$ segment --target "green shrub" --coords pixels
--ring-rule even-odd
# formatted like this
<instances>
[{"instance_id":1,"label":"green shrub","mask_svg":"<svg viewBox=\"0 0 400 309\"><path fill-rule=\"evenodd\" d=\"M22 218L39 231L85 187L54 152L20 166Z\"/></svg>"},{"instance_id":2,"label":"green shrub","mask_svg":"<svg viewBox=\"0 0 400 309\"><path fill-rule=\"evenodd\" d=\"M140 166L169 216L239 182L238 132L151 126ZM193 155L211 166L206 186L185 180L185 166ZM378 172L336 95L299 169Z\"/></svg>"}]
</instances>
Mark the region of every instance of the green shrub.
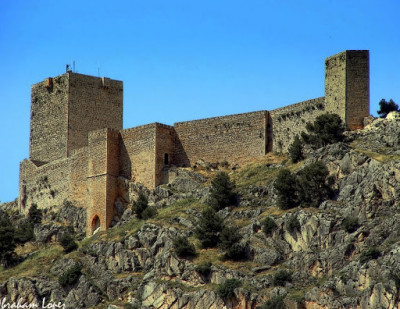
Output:
<instances>
[{"instance_id":1,"label":"green shrub","mask_svg":"<svg viewBox=\"0 0 400 309\"><path fill-rule=\"evenodd\" d=\"M292 280L292 273L286 270L279 270L273 277L273 285L276 286L285 286L286 282L291 282Z\"/></svg>"},{"instance_id":2,"label":"green shrub","mask_svg":"<svg viewBox=\"0 0 400 309\"><path fill-rule=\"evenodd\" d=\"M238 261L245 260L247 259L246 248L238 243L236 243L231 246L231 247L228 248L222 257L223 260L227 260Z\"/></svg>"},{"instance_id":3,"label":"green shrub","mask_svg":"<svg viewBox=\"0 0 400 309\"><path fill-rule=\"evenodd\" d=\"M236 200L236 196L234 192L235 184L230 180L229 175L225 172L219 172L212 181L211 185L210 206L217 211L222 209L227 206L235 204Z\"/></svg>"},{"instance_id":4,"label":"green shrub","mask_svg":"<svg viewBox=\"0 0 400 309\"><path fill-rule=\"evenodd\" d=\"M155 207L148 207L144 209L141 214L141 218L145 220L149 219L157 215L157 211Z\"/></svg>"},{"instance_id":5,"label":"green shrub","mask_svg":"<svg viewBox=\"0 0 400 309\"><path fill-rule=\"evenodd\" d=\"M379 116L380 115L381 118L386 118L387 114L393 111L399 111L399 107L391 98L388 103L385 99L382 99L379 103L380 108L377 112Z\"/></svg>"},{"instance_id":6,"label":"green shrub","mask_svg":"<svg viewBox=\"0 0 400 309\"><path fill-rule=\"evenodd\" d=\"M217 292L220 297L226 300L232 298L234 295L234 290L239 287L241 286L241 282L239 280L235 279L227 279L224 283L220 284L217 289Z\"/></svg>"},{"instance_id":7,"label":"green shrub","mask_svg":"<svg viewBox=\"0 0 400 309\"><path fill-rule=\"evenodd\" d=\"M293 233L295 231L300 231L301 227L300 222L298 220L296 215L294 214L289 217L287 222L286 225L286 229L289 233Z\"/></svg>"},{"instance_id":8,"label":"green shrub","mask_svg":"<svg viewBox=\"0 0 400 309\"><path fill-rule=\"evenodd\" d=\"M229 165L228 161L227 160L223 160L220 164L221 167L228 167Z\"/></svg>"},{"instance_id":9,"label":"green shrub","mask_svg":"<svg viewBox=\"0 0 400 309\"><path fill-rule=\"evenodd\" d=\"M260 309L285 309L284 298L283 296L275 296L265 302L261 307Z\"/></svg>"},{"instance_id":10,"label":"green shrub","mask_svg":"<svg viewBox=\"0 0 400 309\"><path fill-rule=\"evenodd\" d=\"M323 201L328 199L332 197L333 193L331 187L333 179L329 177L329 173L325 165L322 161L317 161L308 165L298 172L297 177L297 187L299 199L301 206L305 206L318 207Z\"/></svg>"},{"instance_id":11,"label":"green shrub","mask_svg":"<svg viewBox=\"0 0 400 309\"><path fill-rule=\"evenodd\" d=\"M355 248L354 244L353 243L349 243L346 247L344 255L347 257L352 256L350 255L354 252Z\"/></svg>"},{"instance_id":12,"label":"green shrub","mask_svg":"<svg viewBox=\"0 0 400 309\"><path fill-rule=\"evenodd\" d=\"M353 217L346 217L343 221L342 226L343 224L343 227L347 233L351 233L357 230L359 226L358 219L359 218Z\"/></svg>"},{"instance_id":13,"label":"green shrub","mask_svg":"<svg viewBox=\"0 0 400 309\"><path fill-rule=\"evenodd\" d=\"M232 247L233 245L238 243L242 239L242 235L240 235L239 230L239 228L235 226L224 226L222 230L220 236L218 247L223 250L226 250Z\"/></svg>"},{"instance_id":14,"label":"green shrub","mask_svg":"<svg viewBox=\"0 0 400 309\"><path fill-rule=\"evenodd\" d=\"M394 280L395 284L397 289L400 289L400 273L398 272L396 272L391 275L392 280Z\"/></svg>"},{"instance_id":15,"label":"green shrub","mask_svg":"<svg viewBox=\"0 0 400 309\"><path fill-rule=\"evenodd\" d=\"M195 271L204 277L208 277L209 276L211 272L211 268L212 264L211 262L206 262L196 266Z\"/></svg>"},{"instance_id":16,"label":"green shrub","mask_svg":"<svg viewBox=\"0 0 400 309\"><path fill-rule=\"evenodd\" d=\"M15 239L16 243L23 244L29 241L34 240L34 228L32 223L30 222L23 222L15 231Z\"/></svg>"},{"instance_id":17,"label":"green shrub","mask_svg":"<svg viewBox=\"0 0 400 309\"><path fill-rule=\"evenodd\" d=\"M381 254L379 250L377 248L373 247L367 250L362 252L360 256L360 263L364 264L365 263L373 259L377 259Z\"/></svg>"},{"instance_id":18,"label":"green shrub","mask_svg":"<svg viewBox=\"0 0 400 309\"><path fill-rule=\"evenodd\" d=\"M271 217L267 217L263 222L262 225L262 229L265 234L267 236L271 234L273 230L277 228L277 226L275 222Z\"/></svg>"},{"instance_id":19,"label":"green shrub","mask_svg":"<svg viewBox=\"0 0 400 309\"><path fill-rule=\"evenodd\" d=\"M143 192L140 192L137 200L133 202L132 209L132 211L136 213L137 217L140 219L142 219L142 215L145 210L148 206L148 199Z\"/></svg>"},{"instance_id":20,"label":"green shrub","mask_svg":"<svg viewBox=\"0 0 400 309\"><path fill-rule=\"evenodd\" d=\"M176 253L179 257L192 257L196 255L196 251L194 245L190 243L186 237L180 236L176 238L173 243L174 249Z\"/></svg>"},{"instance_id":21,"label":"green shrub","mask_svg":"<svg viewBox=\"0 0 400 309\"><path fill-rule=\"evenodd\" d=\"M42 210L41 210L37 208L37 204L33 203L30 208L28 214L28 221L32 223L33 225L36 224L40 224L42 221Z\"/></svg>"},{"instance_id":22,"label":"green shrub","mask_svg":"<svg viewBox=\"0 0 400 309\"><path fill-rule=\"evenodd\" d=\"M75 284L78 280L82 273L81 270L82 270L82 266L78 264L76 264L69 269L63 274L60 276L58 280L60 285L65 287L66 286L70 286Z\"/></svg>"},{"instance_id":23,"label":"green shrub","mask_svg":"<svg viewBox=\"0 0 400 309\"><path fill-rule=\"evenodd\" d=\"M78 248L78 244L76 243L72 234L68 233L65 233L60 240L60 243L63 248L64 248L64 252L67 253L71 252L77 249Z\"/></svg>"},{"instance_id":24,"label":"green shrub","mask_svg":"<svg viewBox=\"0 0 400 309\"><path fill-rule=\"evenodd\" d=\"M282 169L278 174L274 184L274 188L278 198L278 206L284 210L300 206L307 206L318 207L323 201L332 197L334 192L331 188L333 182L333 178L329 177L329 173L326 167L322 161L317 161L306 166L300 171L296 175L291 173L288 169Z\"/></svg>"},{"instance_id":25,"label":"green shrub","mask_svg":"<svg viewBox=\"0 0 400 309\"><path fill-rule=\"evenodd\" d=\"M297 194L298 196L297 189L296 176L291 173L288 169L282 169L278 174L275 182L274 183L274 188L278 198L278 206L284 210L288 209L293 208L299 205L298 199Z\"/></svg>"},{"instance_id":26,"label":"green shrub","mask_svg":"<svg viewBox=\"0 0 400 309\"><path fill-rule=\"evenodd\" d=\"M221 217L211 208L206 208L202 213L195 229L195 235L199 240L203 248L215 247L218 243L220 238L220 234L223 228L223 221Z\"/></svg>"},{"instance_id":27,"label":"green shrub","mask_svg":"<svg viewBox=\"0 0 400 309\"><path fill-rule=\"evenodd\" d=\"M15 237L15 230L12 226L8 218L0 218L0 261L3 266L7 268L13 264L15 254L14 250L16 246Z\"/></svg>"},{"instance_id":28,"label":"green shrub","mask_svg":"<svg viewBox=\"0 0 400 309\"><path fill-rule=\"evenodd\" d=\"M330 144L342 141L344 137L343 133L345 129L341 119L337 114L332 114L326 113L319 116L315 119L314 123L307 123L306 128L309 133L302 132L302 137L305 143L310 144L316 147L321 147Z\"/></svg>"},{"instance_id":29,"label":"green shrub","mask_svg":"<svg viewBox=\"0 0 400 309\"><path fill-rule=\"evenodd\" d=\"M302 144L300 139L298 135L296 135L294 139L292 144L290 145L288 150L289 156L293 163L296 163L304 159L303 153L302 150Z\"/></svg>"}]
</instances>

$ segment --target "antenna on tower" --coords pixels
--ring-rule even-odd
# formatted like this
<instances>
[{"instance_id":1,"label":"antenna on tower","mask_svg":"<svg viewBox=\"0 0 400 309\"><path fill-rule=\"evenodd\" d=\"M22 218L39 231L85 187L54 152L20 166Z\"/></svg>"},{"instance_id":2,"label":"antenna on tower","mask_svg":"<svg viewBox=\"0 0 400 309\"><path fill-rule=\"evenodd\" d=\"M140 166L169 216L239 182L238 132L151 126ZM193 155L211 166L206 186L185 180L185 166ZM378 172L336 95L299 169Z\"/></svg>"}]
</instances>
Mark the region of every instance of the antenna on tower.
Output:
<instances>
[{"instance_id":1,"label":"antenna on tower","mask_svg":"<svg viewBox=\"0 0 400 309\"><path fill-rule=\"evenodd\" d=\"M73 60L73 72L75 73L76 72L75 69L75 60Z\"/></svg>"}]
</instances>

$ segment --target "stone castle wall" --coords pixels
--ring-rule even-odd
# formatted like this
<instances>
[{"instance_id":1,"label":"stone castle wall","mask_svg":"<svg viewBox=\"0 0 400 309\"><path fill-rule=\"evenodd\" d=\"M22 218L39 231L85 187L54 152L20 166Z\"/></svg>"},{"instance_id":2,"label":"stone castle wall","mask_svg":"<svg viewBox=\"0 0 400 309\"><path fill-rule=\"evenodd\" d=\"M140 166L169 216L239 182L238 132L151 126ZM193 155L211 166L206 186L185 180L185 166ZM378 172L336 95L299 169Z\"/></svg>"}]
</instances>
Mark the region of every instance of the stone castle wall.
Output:
<instances>
[{"instance_id":1,"label":"stone castle wall","mask_svg":"<svg viewBox=\"0 0 400 309\"><path fill-rule=\"evenodd\" d=\"M54 78L49 78L42 82L36 84L31 87L31 100L30 145L29 158L33 160L48 162L66 157L67 151L67 136L68 120L67 116L68 104L68 76L65 74Z\"/></svg>"},{"instance_id":2,"label":"stone castle wall","mask_svg":"<svg viewBox=\"0 0 400 309\"><path fill-rule=\"evenodd\" d=\"M254 112L192 121L175 123L174 128L184 151L184 158L182 153L177 153L176 157L180 161L185 161L189 164L193 164L199 160L204 160L210 162L218 162L227 161L230 163L242 163L256 157L261 156L266 154L267 144L267 135L268 115L267 111Z\"/></svg>"},{"instance_id":3,"label":"stone castle wall","mask_svg":"<svg viewBox=\"0 0 400 309\"><path fill-rule=\"evenodd\" d=\"M69 125L68 132L68 152L86 146L88 142L88 132L104 128L109 128L122 130L123 126L123 82L105 78L101 78L75 73L67 73L69 77L68 104L68 121Z\"/></svg>"},{"instance_id":4,"label":"stone castle wall","mask_svg":"<svg viewBox=\"0 0 400 309\"><path fill-rule=\"evenodd\" d=\"M124 199L124 188L120 187L121 180L141 183L149 188L170 182L170 166L190 166L201 160L214 163L226 161L232 165L245 163L270 151L283 152L287 150L294 137L305 130L306 124L325 112L338 113L350 130L360 128L363 118L369 114L369 51L347 51L325 59L325 97L313 99L270 111L261 111L176 123L172 126L155 123L122 130L122 82L103 78L98 78L70 72L32 86L30 153L30 158L20 163L20 190L19 203L21 211L27 211L33 202L41 208L62 205L65 199L87 209L87 219L88 235L98 228L105 230L114 217L114 203L119 198Z\"/></svg>"},{"instance_id":5,"label":"stone castle wall","mask_svg":"<svg viewBox=\"0 0 400 309\"><path fill-rule=\"evenodd\" d=\"M349 50L332 56L326 59L325 64L325 103L327 112L339 114L348 129L353 130L363 128L363 118L369 116L369 51L365 50L356 51Z\"/></svg>"},{"instance_id":6,"label":"stone castle wall","mask_svg":"<svg viewBox=\"0 0 400 309\"><path fill-rule=\"evenodd\" d=\"M44 165L36 165L34 161L27 159L21 162L20 167L20 210L24 212L28 210L32 203L36 203L40 208L47 208L62 205L65 200L70 201L79 207L85 207L87 200L87 191L86 182L88 162L88 153L87 148L82 148L73 155L69 157L56 160Z\"/></svg>"},{"instance_id":7,"label":"stone castle wall","mask_svg":"<svg viewBox=\"0 0 400 309\"><path fill-rule=\"evenodd\" d=\"M156 129L157 123L152 123L154 124L145 125L121 131L120 152L120 175L132 181L138 182L150 187L154 187L155 179L155 173L154 169L155 163L155 147Z\"/></svg>"},{"instance_id":8,"label":"stone castle wall","mask_svg":"<svg viewBox=\"0 0 400 309\"><path fill-rule=\"evenodd\" d=\"M87 204L87 181L88 169L89 151L88 147L83 147L76 151L69 157L70 165L70 171L69 182L70 194L68 198L69 201L73 202L74 205L81 207L85 207Z\"/></svg>"},{"instance_id":9,"label":"stone castle wall","mask_svg":"<svg viewBox=\"0 0 400 309\"><path fill-rule=\"evenodd\" d=\"M68 156L71 151L87 146L88 132L107 127L122 130L123 82L69 72L54 78L49 78L32 86L31 105L30 158L37 161L50 162Z\"/></svg>"},{"instance_id":10,"label":"stone castle wall","mask_svg":"<svg viewBox=\"0 0 400 309\"><path fill-rule=\"evenodd\" d=\"M347 63L346 96L346 122L347 128L351 130L362 129L363 127L363 119L370 115L369 96L369 51L346 51Z\"/></svg>"},{"instance_id":11,"label":"stone castle wall","mask_svg":"<svg viewBox=\"0 0 400 309\"><path fill-rule=\"evenodd\" d=\"M169 182L168 176L169 178L168 167L171 165L181 165L183 164L179 159L175 152L180 153L182 152L177 139L176 133L174 128L170 126L157 123L156 128L155 160L155 186L161 185Z\"/></svg>"},{"instance_id":12,"label":"stone castle wall","mask_svg":"<svg viewBox=\"0 0 400 309\"><path fill-rule=\"evenodd\" d=\"M325 108L324 97L314 99L305 101L270 111L270 120L271 124L269 128L269 136L272 136L272 144L269 149L278 152L282 152L286 151L296 135L300 135L302 131L306 131L305 127L308 122L313 122L315 118L325 112Z\"/></svg>"},{"instance_id":13,"label":"stone castle wall","mask_svg":"<svg viewBox=\"0 0 400 309\"><path fill-rule=\"evenodd\" d=\"M117 179L119 172L119 131L108 128L90 132L88 140L88 162L87 187L88 192L87 197L87 207L88 231L93 232L93 221L97 215L99 222L99 226L103 231L108 227L111 222L113 217L114 207L113 207L117 192Z\"/></svg>"}]
</instances>

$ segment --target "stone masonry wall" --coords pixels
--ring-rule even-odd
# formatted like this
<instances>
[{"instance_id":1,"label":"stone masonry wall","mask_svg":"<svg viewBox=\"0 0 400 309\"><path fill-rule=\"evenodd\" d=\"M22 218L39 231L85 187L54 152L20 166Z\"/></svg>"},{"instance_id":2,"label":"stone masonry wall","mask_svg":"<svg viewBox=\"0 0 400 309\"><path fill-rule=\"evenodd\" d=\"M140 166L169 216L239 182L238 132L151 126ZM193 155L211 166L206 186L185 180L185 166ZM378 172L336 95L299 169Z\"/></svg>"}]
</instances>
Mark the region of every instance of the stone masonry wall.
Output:
<instances>
[{"instance_id":1,"label":"stone masonry wall","mask_svg":"<svg viewBox=\"0 0 400 309\"><path fill-rule=\"evenodd\" d=\"M347 129L354 130L363 128L363 119L370 115L369 102L369 51L347 51L347 65L346 70L347 74L346 85L347 89L346 94L346 113L347 117L346 121Z\"/></svg>"},{"instance_id":2,"label":"stone masonry wall","mask_svg":"<svg viewBox=\"0 0 400 309\"><path fill-rule=\"evenodd\" d=\"M53 161L65 157L67 153L67 108L68 86L68 77L66 74L53 78L49 78L32 86L31 91L31 100L30 145L29 158L33 160L47 162Z\"/></svg>"},{"instance_id":3,"label":"stone masonry wall","mask_svg":"<svg viewBox=\"0 0 400 309\"><path fill-rule=\"evenodd\" d=\"M296 135L300 135L302 131L306 131L305 127L307 122L313 122L316 117L324 113L324 97L313 99L270 111L270 120L271 124L269 128L269 135L272 135L272 144L268 147L274 151L279 152L286 151Z\"/></svg>"},{"instance_id":4,"label":"stone masonry wall","mask_svg":"<svg viewBox=\"0 0 400 309\"><path fill-rule=\"evenodd\" d=\"M346 53L344 52L330 57L325 60L325 97L326 111L332 113L338 114L345 123L346 119L346 111L345 107L346 97Z\"/></svg>"},{"instance_id":5,"label":"stone masonry wall","mask_svg":"<svg viewBox=\"0 0 400 309\"><path fill-rule=\"evenodd\" d=\"M366 50L348 50L332 56L326 59L325 64L325 97L326 111L338 114L346 125L348 129L353 130L363 128L363 119L369 115L369 52Z\"/></svg>"},{"instance_id":6,"label":"stone masonry wall","mask_svg":"<svg viewBox=\"0 0 400 309\"><path fill-rule=\"evenodd\" d=\"M86 207L87 197L87 189L86 182L88 162L88 156L87 147L81 149L68 158L59 159L44 165L37 166L32 160L27 159L21 162L20 167L20 187L19 206L21 211L28 211L32 203L36 203L40 209L56 206L61 206L66 200L71 202L78 207Z\"/></svg>"},{"instance_id":7,"label":"stone masonry wall","mask_svg":"<svg viewBox=\"0 0 400 309\"><path fill-rule=\"evenodd\" d=\"M20 163L20 189L19 204L21 212L27 212L33 203L37 204L38 208L47 208L58 205L61 205L65 199L69 199L70 194L69 185L70 169L69 160L65 159L59 159L45 165L37 167L31 160L25 160Z\"/></svg>"},{"instance_id":8,"label":"stone masonry wall","mask_svg":"<svg viewBox=\"0 0 400 309\"><path fill-rule=\"evenodd\" d=\"M157 123L156 128L156 136L155 159L155 185L157 186L163 184L168 183L168 174L167 169L171 164L180 163L177 159L175 155L176 143L176 134L174 128L170 126Z\"/></svg>"},{"instance_id":9,"label":"stone masonry wall","mask_svg":"<svg viewBox=\"0 0 400 309\"><path fill-rule=\"evenodd\" d=\"M88 132L104 128L109 128L122 130L123 124L123 85L122 81L112 80L108 78L102 78L69 72L69 91L68 114L68 152L88 145Z\"/></svg>"},{"instance_id":10,"label":"stone masonry wall","mask_svg":"<svg viewBox=\"0 0 400 309\"><path fill-rule=\"evenodd\" d=\"M33 203L37 203L40 209L62 204L67 199L79 207L87 207L88 235L99 226L103 231L109 226L114 214L114 203L121 191L118 187L118 177L125 178L152 188L169 181L168 169L171 165L182 166L194 165L197 161L218 162L227 161L231 164L242 164L271 151L282 152L287 150L294 137L304 131L306 124L325 112L337 113L346 123L349 129L361 128L363 118L369 115L369 51L346 51L325 59L325 96L291 105L271 111L261 111L176 123L173 127L157 123L122 130L123 86L121 81L94 77L70 72L54 78L50 78L32 86L30 149L30 159L20 163L20 187L19 204L21 211L26 212Z\"/></svg>"},{"instance_id":11,"label":"stone masonry wall","mask_svg":"<svg viewBox=\"0 0 400 309\"><path fill-rule=\"evenodd\" d=\"M90 132L88 140L88 164L87 187L88 191L87 198L87 209L88 231L89 234L93 233L91 223L96 215L99 218L101 230L105 230L109 225L113 217L114 205L114 201L117 190L116 183L116 178L118 177L119 167L119 131L108 128Z\"/></svg>"},{"instance_id":12,"label":"stone masonry wall","mask_svg":"<svg viewBox=\"0 0 400 309\"><path fill-rule=\"evenodd\" d=\"M88 147L84 147L76 151L69 157L70 165L70 201L74 203L74 205L81 207L85 207L87 203L87 181L86 183L88 172Z\"/></svg>"},{"instance_id":13,"label":"stone masonry wall","mask_svg":"<svg viewBox=\"0 0 400 309\"><path fill-rule=\"evenodd\" d=\"M154 187L155 181L155 145L156 131L157 123L146 125L124 130L121 131L120 150L120 175L131 180L142 184L150 188Z\"/></svg>"},{"instance_id":14,"label":"stone masonry wall","mask_svg":"<svg viewBox=\"0 0 400 309\"><path fill-rule=\"evenodd\" d=\"M174 126L178 138L184 150L188 163L193 164L197 161L202 159L208 162L220 162L225 160L231 163L241 163L266 154L267 147L266 143L268 115L267 111L254 112L192 121L175 123Z\"/></svg>"}]
</instances>

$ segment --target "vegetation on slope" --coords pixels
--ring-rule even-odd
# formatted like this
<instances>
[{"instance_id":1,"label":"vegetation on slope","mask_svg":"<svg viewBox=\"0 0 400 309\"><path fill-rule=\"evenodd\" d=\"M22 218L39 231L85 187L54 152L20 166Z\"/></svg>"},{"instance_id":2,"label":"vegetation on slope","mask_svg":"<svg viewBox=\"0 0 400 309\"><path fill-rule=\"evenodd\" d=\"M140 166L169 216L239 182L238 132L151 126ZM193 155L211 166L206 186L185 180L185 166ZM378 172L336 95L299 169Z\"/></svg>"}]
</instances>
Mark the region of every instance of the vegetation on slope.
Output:
<instances>
[{"instance_id":1,"label":"vegetation on slope","mask_svg":"<svg viewBox=\"0 0 400 309\"><path fill-rule=\"evenodd\" d=\"M139 206L128 220L118 223L109 230L77 242L79 249L66 254L57 242L34 246L32 241L14 249L23 259L17 266L0 271L0 281L15 278L46 276L62 284L67 292L77 289L75 279L82 276L103 300L96 308L105 308L108 303L124 306L133 293L137 299L127 305L150 302L150 299L182 292L195 298L197 294L206 293L208 298L218 296L226 302L234 302L236 297L247 295L263 308L274 308L292 307L303 302L318 303L325 299L344 307L350 307L367 299L374 293L383 293L387 299L398 293L400 264L396 258L400 242L399 202L396 198L396 190L400 187L396 177L398 170L394 161L399 158L391 146L386 151L376 148L374 140L366 136L354 134L349 145L337 144L304 153L305 159L294 163L284 155L270 154L245 166L231 170L224 168L203 173L208 179L207 186L214 186L209 194L207 189L181 193L172 187L164 187L176 200L160 200L149 206L148 199L144 208L158 209L150 218L139 216ZM94 268L103 268L121 287L130 286L117 294L108 294L112 283L95 272ZM73 260L79 266L70 265L64 269L71 272L60 279L50 272L52 265ZM364 159L360 152L378 159L378 163ZM138 253L136 261L125 262L132 252ZM99 264L89 265L92 260ZM348 156L351 162L345 162Z\"/></svg>"}]
</instances>

